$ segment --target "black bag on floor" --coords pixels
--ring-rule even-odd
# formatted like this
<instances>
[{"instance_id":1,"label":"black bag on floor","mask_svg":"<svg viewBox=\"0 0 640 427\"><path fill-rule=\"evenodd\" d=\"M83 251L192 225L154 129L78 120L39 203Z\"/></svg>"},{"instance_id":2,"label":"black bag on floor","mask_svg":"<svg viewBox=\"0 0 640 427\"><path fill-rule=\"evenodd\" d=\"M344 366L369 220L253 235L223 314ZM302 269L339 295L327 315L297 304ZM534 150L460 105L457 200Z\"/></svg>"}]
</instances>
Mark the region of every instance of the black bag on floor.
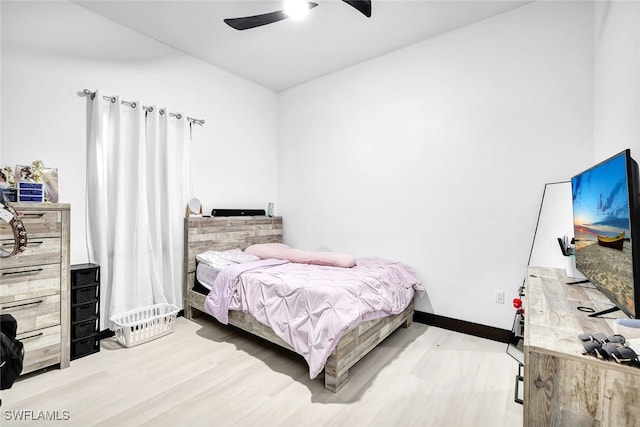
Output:
<instances>
[{"instance_id":1,"label":"black bag on floor","mask_svg":"<svg viewBox=\"0 0 640 427\"><path fill-rule=\"evenodd\" d=\"M22 342L16 339L17 322L13 316L9 314L2 314L0 317L0 390L9 389L22 371L24 355L24 348Z\"/></svg>"}]
</instances>

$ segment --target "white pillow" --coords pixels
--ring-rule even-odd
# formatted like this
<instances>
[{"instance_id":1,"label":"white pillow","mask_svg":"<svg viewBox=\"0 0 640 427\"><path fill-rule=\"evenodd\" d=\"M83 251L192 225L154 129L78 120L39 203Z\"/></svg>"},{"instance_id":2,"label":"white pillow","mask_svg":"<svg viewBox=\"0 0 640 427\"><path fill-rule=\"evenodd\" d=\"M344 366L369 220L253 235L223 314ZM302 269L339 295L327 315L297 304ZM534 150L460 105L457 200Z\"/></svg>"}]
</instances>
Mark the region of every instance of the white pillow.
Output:
<instances>
[{"instance_id":1,"label":"white pillow","mask_svg":"<svg viewBox=\"0 0 640 427\"><path fill-rule=\"evenodd\" d=\"M238 248L239 249L235 249L224 251L207 251L196 255L196 260L215 268L222 268L234 264L250 262L259 260L261 258L244 252Z\"/></svg>"}]
</instances>

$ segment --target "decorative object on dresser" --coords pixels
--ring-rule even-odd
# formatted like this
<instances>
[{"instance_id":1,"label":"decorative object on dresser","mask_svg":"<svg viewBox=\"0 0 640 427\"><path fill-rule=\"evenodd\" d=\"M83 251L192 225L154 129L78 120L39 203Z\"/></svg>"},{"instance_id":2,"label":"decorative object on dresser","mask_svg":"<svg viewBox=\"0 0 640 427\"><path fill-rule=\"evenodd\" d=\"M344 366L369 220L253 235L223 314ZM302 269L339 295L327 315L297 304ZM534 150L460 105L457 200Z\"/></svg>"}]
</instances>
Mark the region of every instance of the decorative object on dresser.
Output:
<instances>
[{"instance_id":1,"label":"decorative object on dresser","mask_svg":"<svg viewBox=\"0 0 640 427\"><path fill-rule=\"evenodd\" d=\"M22 253L26 249L27 243L27 233L19 215L15 210L9 201L3 190L1 195L0 210L0 219L10 227L13 235L13 244L3 241L0 247L0 257L10 257ZM8 249L10 246L11 250Z\"/></svg>"},{"instance_id":2,"label":"decorative object on dresser","mask_svg":"<svg viewBox=\"0 0 640 427\"><path fill-rule=\"evenodd\" d=\"M69 260L70 204L51 204L17 203L13 206L21 218L29 238L26 249L15 256L0 259L0 313L13 315L17 321L17 339L23 342L25 351L23 370L24 374L55 365L65 368L69 366L70 356L70 339L69 335L70 315L69 292ZM0 221L0 244L12 244L13 237L10 225Z\"/></svg>"},{"instance_id":3,"label":"decorative object on dresser","mask_svg":"<svg viewBox=\"0 0 640 427\"><path fill-rule=\"evenodd\" d=\"M44 184L39 182L29 182L20 181L18 184L17 193L18 201L23 202L44 202Z\"/></svg>"},{"instance_id":4,"label":"decorative object on dresser","mask_svg":"<svg viewBox=\"0 0 640 427\"><path fill-rule=\"evenodd\" d=\"M15 187L11 188L0 188L0 192L1 190L10 202L16 202L17 200L17 191Z\"/></svg>"},{"instance_id":5,"label":"decorative object on dresser","mask_svg":"<svg viewBox=\"0 0 640 427\"><path fill-rule=\"evenodd\" d=\"M95 353L100 351L99 326L100 322L100 267L96 264L88 263L71 266L71 338L71 360Z\"/></svg>"},{"instance_id":6,"label":"decorative object on dresser","mask_svg":"<svg viewBox=\"0 0 640 427\"><path fill-rule=\"evenodd\" d=\"M202 205L199 199L195 198L191 198L188 203L185 209L185 217L187 217L194 216L199 217L203 216L203 212Z\"/></svg>"},{"instance_id":7,"label":"decorative object on dresser","mask_svg":"<svg viewBox=\"0 0 640 427\"><path fill-rule=\"evenodd\" d=\"M196 265L196 256L207 251L230 251L247 248L252 245L262 243L282 244L282 217L253 216L252 217L198 218L185 218L184 281L183 289L185 316L190 319L197 312L209 312L205 307L208 295L199 288L205 288L196 279L196 270L201 271ZM413 292L410 297L404 293L409 291L407 283L400 284L394 282L400 289L398 299L408 303L398 307L402 312L379 318L380 313L368 312L362 316L371 320L356 319L340 336L328 338L334 347L323 365L325 388L330 391L337 392L347 383L349 369L389 335L401 326L409 328L413 319ZM293 344L280 336L270 327L245 311L234 309L228 311L227 323L290 350L294 350ZM312 378L323 368L307 360ZM273 274L292 287L294 280L288 275ZM402 268L398 265L398 276L403 275ZM225 276L228 270L224 269L219 275ZM311 266L297 263L306 267L294 267L304 269ZM421 289L416 277L414 283ZM312 266L319 268L330 268L326 266ZM260 260L265 263L276 260ZM357 282L350 279L348 283ZM258 286L265 286L263 282ZM240 263L241 268L246 266Z\"/></svg>"},{"instance_id":8,"label":"decorative object on dresser","mask_svg":"<svg viewBox=\"0 0 640 427\"><path fill-rule=\"evenodd\" d=\"M524 426L584 426L619 427L640 425L640 406L637 401L640 394L640 368L597 358L585 354L583 343L577 338L583 334L594 335L597 331L608 337L615 335L614 326L616 318L628 318L621 310L604 317L594 318L576 307L591 307L598 311L610 305L609 299L591 284L568 285L574 280L567 276L565 269L530 267L528 271L524 305L525 311L524 344Z\"/></svg>"},{"instance_id":9,"label":"decorative object on dresser","mask_svg":"<svg viewBox=\"0 0 640 427\"><path fill-rule=\"evenodd\" d=\"M3 198L5 195L10 202L17 202L17 191L15 181L15 175L12 168L8 165L0 169L0 190L3 194Z\"/></svg>"},{"instance_id":10,"label":"decorative object on dresser","mask_svg":"<svg viewBox=\"0 0 640 427\"><path fill-rule=\"evenodd\" d=\"M15 188L15 175L12 167L5 165L6 166L0 169L0 188L6 189L7 188Z\"/></svg>"},{"instance_id":11,"label":"decorative object on dresser","mask_svg":"<svg viewBox=\"0 0 640 427\"><path fill-rule=\"evenodd\" d=\"M47 202L58 203L58 169L45 167L42 161L36 160L30 166L16 165L15 174L15 182L17 182L17 200L23 202Z\"/></svg>"}]
</instances>

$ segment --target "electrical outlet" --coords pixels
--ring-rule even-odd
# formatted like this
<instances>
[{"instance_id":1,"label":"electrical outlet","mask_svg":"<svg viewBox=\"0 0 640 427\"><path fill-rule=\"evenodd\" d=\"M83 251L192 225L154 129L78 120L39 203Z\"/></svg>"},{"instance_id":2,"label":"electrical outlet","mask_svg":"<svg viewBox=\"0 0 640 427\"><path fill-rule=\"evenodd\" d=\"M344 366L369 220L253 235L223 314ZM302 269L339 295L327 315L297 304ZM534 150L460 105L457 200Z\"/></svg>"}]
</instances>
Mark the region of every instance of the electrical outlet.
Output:
<instances>
[{"instance_id":1,"label":"electrical outlet","mask_svg":"<svg viewBox=\"0 0 640 427\"><path fill-rule=\"evenodd\" d=\"M503 290L495 290L495 302L499 304L504 304L504 301L505 295Z\"/></svg>"}]
</instances>

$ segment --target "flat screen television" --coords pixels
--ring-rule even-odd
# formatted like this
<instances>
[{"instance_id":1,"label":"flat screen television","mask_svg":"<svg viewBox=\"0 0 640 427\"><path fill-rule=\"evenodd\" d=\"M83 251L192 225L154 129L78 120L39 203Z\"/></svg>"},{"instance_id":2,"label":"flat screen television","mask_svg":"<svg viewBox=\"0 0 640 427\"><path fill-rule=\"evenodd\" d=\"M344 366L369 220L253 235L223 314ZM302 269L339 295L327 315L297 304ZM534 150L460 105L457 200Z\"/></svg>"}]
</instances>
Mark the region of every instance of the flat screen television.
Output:
<instances>
[{"instance_id":1,"label":"flat screen television","mask_svg":"<svg viewBox=\"0 0 640 427\"><path fill-rule=\"evenodd\" d=\"M640 318L640 223L640 182L637 163L630 156L628 149L572 177L573 217L574 227L576 268L605 295L613 302L614 307L591 315L596 316L622 309L630 318Z\"/></svg>"}]
</instances>

